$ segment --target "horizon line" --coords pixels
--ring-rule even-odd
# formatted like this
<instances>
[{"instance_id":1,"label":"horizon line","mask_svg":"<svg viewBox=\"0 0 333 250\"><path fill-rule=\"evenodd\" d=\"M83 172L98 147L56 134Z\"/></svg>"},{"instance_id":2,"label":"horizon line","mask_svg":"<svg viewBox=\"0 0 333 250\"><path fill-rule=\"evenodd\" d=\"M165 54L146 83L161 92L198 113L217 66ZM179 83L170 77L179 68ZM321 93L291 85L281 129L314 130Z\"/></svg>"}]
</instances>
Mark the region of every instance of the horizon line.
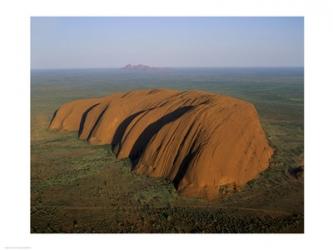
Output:
<instances>
[{"instance_id":1,"label":"horizon line","mask_svg":"<svg viewBox=\"0 0 333 250\"><path fill-rule=\"evenodd\" d=\"M221 69L226 68L224 69L233 68L243 68L243 69L247 68L251 69L252 68L304 68L304 66L155 66L145 65L151 67L153 68L151 69L167 69L192 68L217 68ZM92 69L121 69L125 67L126 65L122 66L116 67L115 66L111 67L77 67L70 68L72 67L56 68L30 68L30 70L73 70ZM138 65L136 64L131 64L134 65Z\"/></svg>"}]
</instances>

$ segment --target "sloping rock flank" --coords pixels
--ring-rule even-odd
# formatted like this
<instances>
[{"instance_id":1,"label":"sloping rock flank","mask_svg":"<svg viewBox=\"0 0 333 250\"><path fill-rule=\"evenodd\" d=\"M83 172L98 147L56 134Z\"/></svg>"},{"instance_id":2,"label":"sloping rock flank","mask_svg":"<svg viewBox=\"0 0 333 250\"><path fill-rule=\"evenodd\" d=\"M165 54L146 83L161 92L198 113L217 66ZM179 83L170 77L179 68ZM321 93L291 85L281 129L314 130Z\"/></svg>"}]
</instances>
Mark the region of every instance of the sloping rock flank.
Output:
<instances>
[{"instance_id":1,"label":"sloping rock flank","mask_svg":"<svg viewBox=\"0 0 333 250\"><path fill-rule=\"evenodd\" d=\"M55 113L50 123L49 129L64 131L78 131L79 138L93 144L110 144L118 159L130 158L135 173L156 177L164 177L171 180L180 193L188 196L212 199L218 197L222 190L237 189L255 177L262 171L267 168L273 151L269 145L259 121L258 115L254 106L247 102L226 96L200 91L186 91L182 92L166 89L139 90L123 93L116 93L106 97L78 100L63 104Z\"/></svg>"}]
</instances>

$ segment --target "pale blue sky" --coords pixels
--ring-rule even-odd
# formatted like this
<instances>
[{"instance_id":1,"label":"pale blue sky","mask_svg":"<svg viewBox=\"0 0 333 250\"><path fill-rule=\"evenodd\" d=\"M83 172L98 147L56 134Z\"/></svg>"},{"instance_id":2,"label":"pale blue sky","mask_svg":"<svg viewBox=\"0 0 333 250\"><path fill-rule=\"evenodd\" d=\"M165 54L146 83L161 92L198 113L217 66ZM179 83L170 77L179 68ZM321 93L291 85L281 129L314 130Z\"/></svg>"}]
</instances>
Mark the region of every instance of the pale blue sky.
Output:
<instances>
[{"instance_id":1,"label":"pale blue sky","mask_svg":"<svg viewBox=\"0 0 333 250\"><path fill-rule=\"evenodd\" d=\"M300 17L31 17L31 68L78 68L121 67L126 64L147 64L152 66L171 67L297 67L303 67L304 61L304 19Z\"/></svg>"}]
</instances>

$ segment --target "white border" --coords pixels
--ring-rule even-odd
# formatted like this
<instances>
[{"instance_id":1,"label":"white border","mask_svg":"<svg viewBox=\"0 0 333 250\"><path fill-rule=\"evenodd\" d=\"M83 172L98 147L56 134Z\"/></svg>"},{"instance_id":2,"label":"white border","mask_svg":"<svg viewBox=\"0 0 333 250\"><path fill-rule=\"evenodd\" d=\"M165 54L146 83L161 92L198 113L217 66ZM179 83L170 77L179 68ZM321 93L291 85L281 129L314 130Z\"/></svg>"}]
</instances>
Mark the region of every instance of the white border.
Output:
<instances>
[{"instance_id":1,"label":"white border","mask_svg":"<svg viewBox=\"0 0 333 250\"><path fill-rule=\"evenodd\" d=\"M1 68L1 136L1 159L0 190L1 194L0 233L0 247L29 247L33 249L97 249L126 248L165 249L175 248L188 249L222 248L239 249L312 249L322 246L327 249L333 248L330 238L332 228L332 213L331 190L332 166L331 162L332 132L332 70L332 5L329 0L316 1L294 0L235 0L231 1L211 0L200 1L192 0L173 0L163 1L151 0L93 1L75 0L39 1L35 0L25 1L11 0L1 4L0 10L1 40L0 46ZM30 184L30 108L30 16L50 16L60 16L186 16L305 16L305 152L306 202L305 235L124 235L89 235L85 234L79 235L30 235L30 208L29 204Z\"/></svg>"}]
</instances>

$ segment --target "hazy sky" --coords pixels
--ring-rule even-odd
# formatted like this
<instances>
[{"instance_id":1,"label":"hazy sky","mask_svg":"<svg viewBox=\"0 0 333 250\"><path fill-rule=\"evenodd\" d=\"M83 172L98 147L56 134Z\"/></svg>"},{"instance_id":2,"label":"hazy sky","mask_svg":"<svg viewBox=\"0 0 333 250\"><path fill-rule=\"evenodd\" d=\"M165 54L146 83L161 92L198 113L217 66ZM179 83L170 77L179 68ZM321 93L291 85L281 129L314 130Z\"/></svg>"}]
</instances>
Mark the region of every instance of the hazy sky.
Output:
<instances>
[{"instance_id":1,"label":"hazy sky","mask_svg":"<svg viewBox=\"0 0 333 250\"><path fill-rule=\"evenodd\" d=\"M152 66L189 67L250 67L263 66L267 67L282 66L303 66L304 60L304 22L302 17L182 17L31 17L31 68L84 68L107 67L121 67L126 64L147 64Z\"/></svg>"}]
</instances>

